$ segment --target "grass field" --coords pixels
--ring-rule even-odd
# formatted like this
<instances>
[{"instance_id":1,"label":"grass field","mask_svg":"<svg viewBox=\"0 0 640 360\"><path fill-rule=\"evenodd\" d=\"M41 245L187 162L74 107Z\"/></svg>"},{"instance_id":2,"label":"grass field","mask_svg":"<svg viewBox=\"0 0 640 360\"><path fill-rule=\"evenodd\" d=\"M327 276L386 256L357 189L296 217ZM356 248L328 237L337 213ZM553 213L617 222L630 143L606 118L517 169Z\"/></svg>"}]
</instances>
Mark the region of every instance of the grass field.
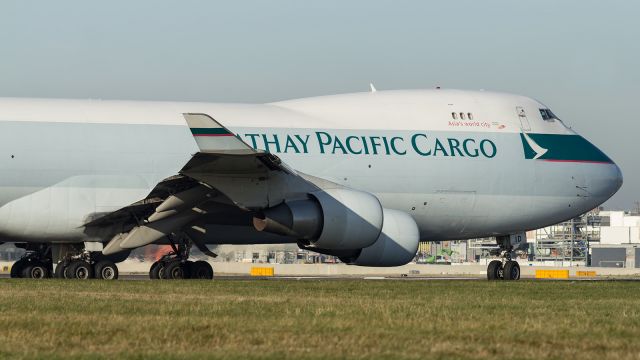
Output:
<instances>
[{"instance_id":1,"label":"grass field","mask_svg":"<svg viewBox=\"0 0 640 360\"><path fill-rule=\"evenodd\" d=\"M514 359L527 358L640 359L640 282L608 282L532 281L510 282L462 281L371 281L355 280L255 281L225 280L203 281L83 281L2 279L0 283L0 358L163 358L294 359L347 358L374 359L495 358Z\"/></svg>"}]
</instances>

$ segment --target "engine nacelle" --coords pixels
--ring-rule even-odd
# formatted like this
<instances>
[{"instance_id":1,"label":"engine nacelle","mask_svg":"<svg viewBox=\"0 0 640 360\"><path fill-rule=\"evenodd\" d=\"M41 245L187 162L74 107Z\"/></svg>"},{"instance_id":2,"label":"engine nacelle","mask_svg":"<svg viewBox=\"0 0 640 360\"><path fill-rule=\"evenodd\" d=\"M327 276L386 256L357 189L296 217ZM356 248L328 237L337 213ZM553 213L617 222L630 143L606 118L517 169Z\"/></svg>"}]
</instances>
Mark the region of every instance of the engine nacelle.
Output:
<instances>
[{"instance_id":1,"label":"engine nacelle","mask_svg":"<svg viewBox=\"0 0 640 360\"><path fill-rule=\"evenodd\" d=\"M383 209L378 199L370 193L346 189L328 189L308 194L310 199L287 201L275 207L264 210L260 215L254 218L254 227L259 231L265 231L287 236L295 237L307 243L310 247L322 249L360 249L368 247L374 244L382 231L383 219Z\"/></svg>"},{"instance_id":2,"label":"engine nacelle","mask_svg":"<svg viewBox=\"0 0 640 360\"><path fill-rule=\"evenodd\" d=\"M384 209L384 224L380 235L376 242L372 245L363 249L358 253L350 257L341 257L342 261L352 265L381 267L398 266L404 265L408 263L415 257L420 240L418 227L414 219L408 214L401 211L389 209Z\"/></svg>"}]
</instances>

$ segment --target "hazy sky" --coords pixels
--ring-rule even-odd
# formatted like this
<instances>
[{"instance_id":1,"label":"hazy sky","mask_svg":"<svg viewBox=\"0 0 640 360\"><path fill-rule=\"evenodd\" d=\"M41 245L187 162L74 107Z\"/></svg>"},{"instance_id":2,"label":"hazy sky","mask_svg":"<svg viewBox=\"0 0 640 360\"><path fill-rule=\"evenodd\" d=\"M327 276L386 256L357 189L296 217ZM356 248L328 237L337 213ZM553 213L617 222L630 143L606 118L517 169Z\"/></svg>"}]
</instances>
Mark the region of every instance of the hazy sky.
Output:
<instances>
[{"instance_id":1,"label":"hazy sky","mask_svg":"<svg viewBox=\"0 0 640 360\"><path fill-rule=\"evenodd\" d=\"M640 111L634 107L640 103L640 27L638 23L640 1L401 1L343 0L239 1L20 1L0 0L0 96L259 102L290 98L367 90L370 80L380 89L445 87L495 90L524 94L541 100L567 123L602 149L620 165L626 181L622 190L605 205L609 208L632 208L640 196Z\"/></svg>"}]
</instances>

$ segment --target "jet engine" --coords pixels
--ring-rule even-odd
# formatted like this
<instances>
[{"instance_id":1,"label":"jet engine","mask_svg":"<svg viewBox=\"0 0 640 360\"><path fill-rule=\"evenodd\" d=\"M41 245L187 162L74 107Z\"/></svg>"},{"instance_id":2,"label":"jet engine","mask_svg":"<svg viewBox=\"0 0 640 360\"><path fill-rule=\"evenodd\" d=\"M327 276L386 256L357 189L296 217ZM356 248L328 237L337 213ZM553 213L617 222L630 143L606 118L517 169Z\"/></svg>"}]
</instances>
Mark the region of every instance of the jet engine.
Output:
<instances>
[{"instance_id":1,"label":"jet engine","mask_svg":"<svg viewBox=\"0 0 640 360\"><path fill-rule=\"evenodd\" d=\"M341 261L352 265L384 267L405 265L411 261L415 256L418 248L419 240L419 232L418 227L414 219L408 214L401 211L389 209L384 209L384 223L381 234L374 244L361 250L356 254L349 257L340 257Z\"/></svg>"},{"instance_id":2,"label":"jet engine","mask_svg":"<svg viewBox=\"0 0 640 360\"><path fill-rule=\"evenodd\" d=\"M328 189L311 193L307 199L286 201L278 206L266 209L255 217L253 221L254 227L259 231L264 231L296 238L306 245L313 248L342 250L347 249L361 249L373 245L379 238L383 225L383 209L378 199L370 193L347 189Z\"/></svg>"},{"instance_id":3,"label":"jet engine","mask_svg":"<svg viewBox=\"0 0 640 360\"><path fill-rule=\"evenodd\" d=\"M328 189L323 191L311 193L307 199L287 201L277 206L265 210L253 219L254 227L258 230L297 238L301 243L301 247L324 254L337 256L345 263L363 266L399 266L410 262L416 254L419 241L419 231L415 220L407 213L396 210L382 208L380 203L374 195L364 192L346 189Z\"/></svg>"},{"instance_id":4,"label":"jet engine","mask_svg":"<svg viewBox=\"0 0 640 360\"><path fill-rule=\"evenodd\" d=\"M416 223L410 215L401 211L389 209L383 209L384 218L384 222L382 230L378 238L374 244L365 248L352 250L346 249L321 249L303 246L301 248L314 251L328 255L337 256L343 262L351 265L380 267L399 266L409 263L415 256L419 242L419 231Z\"/></svg>"}]
</instances>

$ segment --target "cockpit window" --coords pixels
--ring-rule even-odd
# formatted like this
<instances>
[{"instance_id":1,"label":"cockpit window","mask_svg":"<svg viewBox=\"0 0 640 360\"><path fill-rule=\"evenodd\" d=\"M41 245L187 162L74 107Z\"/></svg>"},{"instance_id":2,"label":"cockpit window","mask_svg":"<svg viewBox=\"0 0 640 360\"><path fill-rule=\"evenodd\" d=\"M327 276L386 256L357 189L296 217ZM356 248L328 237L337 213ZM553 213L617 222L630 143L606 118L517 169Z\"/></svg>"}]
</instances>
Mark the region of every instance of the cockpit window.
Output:
<instances>
[{"instance_id":1,"label":"cockpit window","mask_svg":"<svg viewBox=\"0 0 640 360\"><path fill-rule=\"evenodd\" d=\"M553 121L557 119L560 120L548 109L539 109L541 115L543 120L548 121Z\"/></svg>"},{"instance_id":2,"label":"cockpit window","mask_svg":"<svg viewBox=\"0 0 640 360\"><path fill-rule=\"evenodd\" d=\"M549 119L548 117L548 113L547 115L546 109L539 109L541 115L543 120L547 120Z\"/></svg>"}]
</instances>

